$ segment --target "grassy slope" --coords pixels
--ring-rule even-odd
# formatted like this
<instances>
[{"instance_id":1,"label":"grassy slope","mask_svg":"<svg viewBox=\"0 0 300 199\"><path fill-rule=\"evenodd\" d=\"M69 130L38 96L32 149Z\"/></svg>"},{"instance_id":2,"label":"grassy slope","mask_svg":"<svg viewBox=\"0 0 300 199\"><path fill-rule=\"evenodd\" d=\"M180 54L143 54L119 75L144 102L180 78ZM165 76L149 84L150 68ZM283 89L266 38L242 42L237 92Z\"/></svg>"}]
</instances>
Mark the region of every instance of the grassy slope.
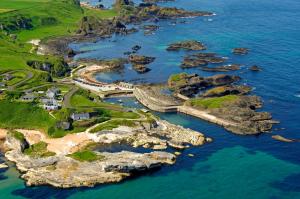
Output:
<instances>
[{"instance_id":1,"label":"grassy slope","mask_svg":"<svg viewBox=\"0 0 300 199\"><path fill-rule=\"evenodd\" d=\"M22 30L11 32L17 35L17 40L14 40L0 32L0 71L5 70L24 69L30 69L26 64L26 60L34 59L39 60L47 59L47 57L29 53L32 45L25 43L32 39L47 39L47 38L73 34L77 27L79 20L86 15L92 15L104 18L109 18L115 16L116 12L112 10L104 10L106 11L84 9L74 4L70 3L71 0L1 0L0 3L0 21L4 22L16 16L24 16L32 20L33 28L30 30ZM41 20L46 17L53 17L58 21L54 24L48 25L41 24ZM7 11L8 10L14 10L12 11Z\"/></svg>"},{"instance_id":2,"label":"grassy slope","mask_svg":"<svg viewBox=\"0 0 300 199\"><path fill-rule=\"evenodd\" d=\"M46 133L50 126L54 125L55 121L46 111L41 108L38 107L28 103L23 103L3 101L0 101L0 128L23 128L38 129L42 130Z\"/></svg>"}]
</instances>

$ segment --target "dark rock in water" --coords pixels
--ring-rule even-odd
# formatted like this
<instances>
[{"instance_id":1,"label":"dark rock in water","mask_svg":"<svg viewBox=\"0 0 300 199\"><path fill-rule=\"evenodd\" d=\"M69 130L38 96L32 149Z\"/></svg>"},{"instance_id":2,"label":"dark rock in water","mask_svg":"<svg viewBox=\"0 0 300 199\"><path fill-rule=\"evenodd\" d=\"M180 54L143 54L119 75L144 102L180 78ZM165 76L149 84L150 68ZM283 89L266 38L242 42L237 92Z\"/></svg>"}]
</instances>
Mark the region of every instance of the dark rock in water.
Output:
<instances>
[{"instance_id":1,"label":"dark rock in water","mask_svg":"<svg viewBox=\"0 0 300 199\"><path fill-rule=\"evenodd\" d=\"M227 85L235 82L240 80L241 78L239 76L235 76L231 75L219 74L221 75L216 75L206 78L206 80L210 82L213 86L218 86Z\"/></svg>"},{"instance_id":2,"label":"dark rock in water","mask_svg":"<svg viewBox=\"0 0 300 199\"><path fill-rule=\"evenodd\" d=\"M147 65L137 64L133 64L133 69L139 73L142 73L140 74L145 73L151 71L149 70L152 70L147 67L145 66Z\"/></svg>"},{"instance_id":3,"label":"dark rock in water","mask_svg":"<svg viewBox=\"0 0 300 199\"><path fill-rule=\"evenodd\" d=\"M145 25L143 26L144 32L145 36L146 35L152 34L160 27L156 25Z\"/></svg>"},{"instance_id":4,"label":"dark rock in water","mask_svg":"<svg viewBox=\"0 0 300 199\"><path fill-rule=\"evenodd\" d=\"M132 47L132 50L136 52L141 49L141 46L137 45L136 45Z\"/></svg>"},{"instance_id":5,"label":"dark rock in water","mask_svg":"<svg viewBox=\"0 0 300 199\"><path fill-rule=\"evenodd\" d=\"M241 65L237 64L231 64L227 65L214 67L201 67L201 70L211 72L223 72L234 71L239 70Z\"/></svg>"},{"instance_id":6,"label":"dark rock in water","mask_svg":"<svg viewBox=\"0 0 300 199\"><path fill-rule=\"evenodd\" d=\"M221 86L213 88L208 90L202 94L200 95L203 97L219 97L227 95L243 95L247 94L252 90L251 87L247 86L244 86L228 85L226 86Z\"/></svg>"},{"instance_id":7,"label":"dark rock in water","mask_svg":"<svg viewBox=\"0 0 300 199\"><path fill-rule=\"evenodd\" d=\"M145 73L150 71L150 69L145 65L152 63L155 59L154 57L150 57L139 55L130 55L129 57L129 61L132 63L133 69L137 71L139 73Z\"/></svg>"},{"instance_id":8,"label":"dark rock in water","mask_svg":"<svg viewBox=\"0 0 300 199\"><path fill-rule=\"evenodd\" d=\"M184 57L184 59L181 65L182 68L190 68L202 66L206 66L209 63L214 63L212 64L218 63L222 63L226 61L226 58L220 57L216 57L216 54L214 53L198 53L190 55Z\"/></svg>"},{"instance_id":9,"label":"dark rock in water","mask_svg":"<svg viewBox=\"0 0 300 199\"><path fill-rule=\"evenodd\" d=\"M129 61L132 63L136 64L140 64L144 65L152 63L155 59L155 57L151 57L139 55L130 55L129 57Z\"/></svg>"},{"instance_id":10,"label":"dark rock in water","mask_svg":"<svg viewBox=\"0 0 300 199\"><path fill-rule=\"evenodd\" d=\"M169 46L167 49L168 51L172 51L187 50L195 51L200 50L205 50L206 48L203 43L193 40L189 40L191 41L184 41L171 44Z\"/></svg>"},{"instance_id":11,"label":"dark rock in water","mask_svg":"<svg viewBox=\"0 0 300 199\"><path fill-rule=\"evenodd\" d=\"M248 48L234 48L232 51L233 54L242 55L248 54L249 50Z\"/></svg>"},{"instance_id":12,"label":"dark rock in water","mask_svg":"<svg viewBox=\"0 0 300 199\"><path fill-rule=\"evenodd\" d=\"M208 64L208 62L207 61L202 59L198 59L187 57L185 57L182 64L181 65L182 68L191 68L200 66L204 66Z\"/></svg>"},{"instance_id":13,"label":"dark rock in water","mask_svg":"<svg viewBox=\"0 0 300 199\"><path fill-rule=\"evenodd\" d=\"M250 67L249 70L253 71L257 71L255 72L260 71L261 71L261 68L259 66L255 65L254 65Z\"/></svg>"}]
</instances>

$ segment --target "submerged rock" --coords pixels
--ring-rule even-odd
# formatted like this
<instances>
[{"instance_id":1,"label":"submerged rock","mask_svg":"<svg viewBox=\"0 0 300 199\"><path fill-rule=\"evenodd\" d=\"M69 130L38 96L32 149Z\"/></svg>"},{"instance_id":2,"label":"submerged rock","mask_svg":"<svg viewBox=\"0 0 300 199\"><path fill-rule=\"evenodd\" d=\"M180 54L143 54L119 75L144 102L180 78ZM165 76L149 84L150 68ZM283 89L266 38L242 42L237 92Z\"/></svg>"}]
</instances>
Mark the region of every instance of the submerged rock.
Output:
<instances>
[{"instance_id":1,"label":"submerged rock","mask_svg":"<svg viewBox=\"0 0 300 199\"><path fill-rule=\"evenodd\" d=\"M228 64L230 65L226 65L214 67L201 67L201 70L211 72L226 72L240 70L240 66L242 65L236 64Z\"/></svg>"},{"instance_id":2,"label":"submerged rock","mask_svg":"<svg viewBox=\"0 0 300 199\"><path fill-rule=\"evenodd\" d=\"M248 54L249 50L248 48L234 48L232 51L233 54L242 55Z\"/></svg>"},{"instance_id":3,"label":"submerged rock","mask_svg":"<svg viewBox=\"0 0 300 199\"><path fill-rule=\"evenodd\" d=\"M293 142L299 142L300 140L293 139L282 137L284 136L278 135L273 135L272 138L279 141L284 142L290 143Z\"/></svg>"},{"instance_id":4,"label":"submerged rock","mask_svg":"<svg viewBox=\"0 0 300 199\"><path fill-rule=\"evenodd\" d=\"M258 65L254 65L250 67L249 70L257 72L262 70L261 67L257 66Z\"/></svg>"}]
</instances>

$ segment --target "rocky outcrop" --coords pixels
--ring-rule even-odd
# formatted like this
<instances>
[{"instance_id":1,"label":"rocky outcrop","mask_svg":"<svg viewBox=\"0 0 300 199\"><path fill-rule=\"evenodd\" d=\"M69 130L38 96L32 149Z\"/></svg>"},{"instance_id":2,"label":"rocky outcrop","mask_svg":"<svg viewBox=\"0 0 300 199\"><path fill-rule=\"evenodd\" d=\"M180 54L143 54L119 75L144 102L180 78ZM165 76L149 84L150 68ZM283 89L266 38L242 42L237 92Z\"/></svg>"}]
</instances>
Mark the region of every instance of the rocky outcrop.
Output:
<instances>
[{"instance_id":1,"label":"rocky outcrop","mask_svg":"<svg viewBox=\"0 0 300 199\"><path fill-rule=\"evenodd\" d=\"M242 65L236 64L228 64L230 65L226 65L214 67L201 67L201 70L209 72L226 72L240 70L240 66Z\"/></svg>"},{"instance_id":2,"label":"rocky outcrop","mask_svg":"<svg viewBox=\"0 0 300 199\"><path fill-rule=\"evenodd\" d=\"M143 3L139 5L141 6L136 6L132 5L122 6L119 10L119 11L121 15L119 18L126 24L131 23L141 23L142 21L146 21L148 20L157 22L161 19L172 19L186 17L210 16L214 14L213 13L204 11L188 11L183 9L179 9L174 7L161 7L155 4L151 3Z\"/></svg>"},{"instance_id":3,"label":"rocky outcrop","mask_svg":"<svg viewBox=\"0 0 300 199\"><path fill-rule=\"evenodd\" d=\"M284 137L280 135L274 135L273 134L272 139L277 140L283 142L291 143L294 142L300 142L300 140L298 139L293 139Z\"/></svg>"},{"instance_id":4,"label":"rocky outcrop","mask_svg":"<svg viewBox=\"0 0 300 199\"><path fill-rule=\"evenodd\" d=\"M209 77L206 78L206 80L210 85L215 86L219 86L226 85L239 81L241 78L238 76L222 74L218 75L216 75Z\"/></svg>"},{"instance_id":5,"label":"rocky outcrop","mask_svg":"<svg viewBox=\"0 0 300 199\"><path fill-rule=\"evenodd\" d=\"M257 112L256 109L262 108L262 102L260 98L256 96L230 96L230 97L212 98L196 100L197 102L186 103L187 106L190 106L201 111L209 118L213 121L216 120L222 120L224 128L233 133L243 135L250 135L257 134L270 131L274 123L278 122L273 120L271 114L267 112ZM212 103L216 104L209 106L202 106L203 102L206 105Z\"/></svg>"},{"instance_id":6,"label":"rocky outcrop","mask_svg":"<svg viewBox=\"0 0 300 199\"><path fill-rule=\"evenodd\" d=\"M262 70L261 67L257 66L258 65L254 65L250 67L249 70L257 72Z\"/></svg>"},{"instance_id":7,"label":"rocky outcrop","mask_svg":"<svg viewBox=\"0 0 300 199\"><path fill-rule=\"evenodd\" d=\"M129 60L132 64L133 68L134 69L138 72L140 73L144 73L150 71L150 69L146 66L151 63L156 59L154 57L150 57L138 55L131 55L129 56Z\"/></svg>"},{"instance_id":8,"label":"rocky outcrop","mask_svg":"<svg viewBox=\"0 0 300 199\"><path fill-rule=\"evenodd\" d=\"M187 41L177 42L169 45L167 49L168 51L172 51L187 50L196 51L200 50L204 50L206 49L205 45L200 42L193 40L189 40L191 41Z\"/></svg>"},{"instance_id":9,"label":"rocky outcrop","mask_svg":"<svg viewBox=\"0 0 300 199\"><path fill-rule=\"evenodd\" d=\"M56 187L64 188L88 186L93 186L97 184L112 183L118 182L138 173L140 174L167 164L174 164L176 160L176 156L171 153L162 151L170 147L178 149L183 149L192 146L199 146L211 141L202 134L198 132L168 123L167 121L157 120L150 122L147 120L137 121L137 126L131 127L121 126L111 130L104 130L93 134L89 133L81 133L89 137L90 142L79 143L80 146L74 146L69 149L65 148L61 151L50 157L32 157L23 153L23 149L28 147L21 142L12 137L7 137L6 145L10 150L4 155L7 159L15 163L18 170L22 171L21 179L22 177L28 186L49 185ZM94 150L92 146L112 144L120 145L121 143L125 143L134 147L142 147L151 149L151 152L139 153L129 151L113 152L106 152L104 146L104 151L100 152L94 151L93 153L99 157L102 157L92 160L77 160L72 158L69 154L82 149L82 147L92 142L89 150ZM25 137L24 144L27 137Z\"/></svg>"},{"instance_id":10,"label":"rocky outcrop","mask_svg":"<svg viewBox=\"0 0 300 199\"><path fill-rule=\"evenodd\" d=\"M171 76L168 80L168 87L176 92L186 96L192 96L197 93L202 89L209 88L207 87L217 86L228 85L240 80L240 77L237 76L227 75L222 74L209 77L202 77L197 74L190 74L183 73L179 74L176 74Z\"/></svg>"},{"instance_id":11,"label":"rocky outcrop","mask_svg":"<svg viewBox=\"0 0 300 199\"><path fill-rule=\"evenodd\" d=\"M93 35L101 37L109 37L114 34L120 34L124 35L132 33L137 31L135 28L127 29L126 25L122 23L122 21L118 19L114 18L113 20L109 19L101 19L91 16L85 16L87 17L83 17L80 23L79 28L76 33L84 36Z\"/></svg>"},{"instance_id":12,"label":"rocky outcrop","mask_svg":"<svg viewBox=\"0 0 300 199\"><path fill-rule=\"evenodd\" d=\"M143 27L144 31L144 35L148 35L152 34L157 30L159 29L159 26L155 25L144 25Z\"/></svg>"},{"instance_id":13,"label":"rocky outcrop","mask_svg":"<svg viewBox=\"0 0 300 199\"><path fill-rule=\"evenodd\" d=\"M232 51L233 54L240 55L244 55L248 54L249 50L248 48L234 48Z\"/></svg>"},{"instance_id":14,"label":"rocky outcrop","mask_svg":"<svg viewBox=\"0 0 300 199\"><path fill-rule=\"evenodd\" d=\"M183 61L181 65L182 68L188 68L199 67L203 67L210 63L216 64L217 63L222 63L226 61L226 58L221 57L217 57L215 53L198 53L194 54L185 56Z\"/></svg>"}]
</instances>

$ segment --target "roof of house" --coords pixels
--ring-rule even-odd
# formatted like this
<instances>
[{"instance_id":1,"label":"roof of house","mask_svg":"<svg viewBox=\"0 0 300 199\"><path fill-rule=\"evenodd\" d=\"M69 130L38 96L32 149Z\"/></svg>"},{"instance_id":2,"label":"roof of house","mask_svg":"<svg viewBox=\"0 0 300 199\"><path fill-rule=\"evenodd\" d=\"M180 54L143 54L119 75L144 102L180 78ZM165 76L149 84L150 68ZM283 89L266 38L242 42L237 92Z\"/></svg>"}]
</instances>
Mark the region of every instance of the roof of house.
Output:
<instances>
[{"instance_id":1,"label":"roof of house","mask_svg":"<svg viewBox=\"0 0 300 199\"><path fill-rule=\"evenodd\" d=\"M74 113L70 116L73 118L89 118L90 116L90 114L88 113Z\"/></svg>"},{"instance_id":2,"label":"roof of house","mask_svg":"<svg viewBox=\"0 0 300 199\"><path fill-rule=\"evenodd\" d=\"M37 97L35 95L31 94L26 94L21 97L23 100L26 99L34 99Z\"/></svg>"}]
</instances>

